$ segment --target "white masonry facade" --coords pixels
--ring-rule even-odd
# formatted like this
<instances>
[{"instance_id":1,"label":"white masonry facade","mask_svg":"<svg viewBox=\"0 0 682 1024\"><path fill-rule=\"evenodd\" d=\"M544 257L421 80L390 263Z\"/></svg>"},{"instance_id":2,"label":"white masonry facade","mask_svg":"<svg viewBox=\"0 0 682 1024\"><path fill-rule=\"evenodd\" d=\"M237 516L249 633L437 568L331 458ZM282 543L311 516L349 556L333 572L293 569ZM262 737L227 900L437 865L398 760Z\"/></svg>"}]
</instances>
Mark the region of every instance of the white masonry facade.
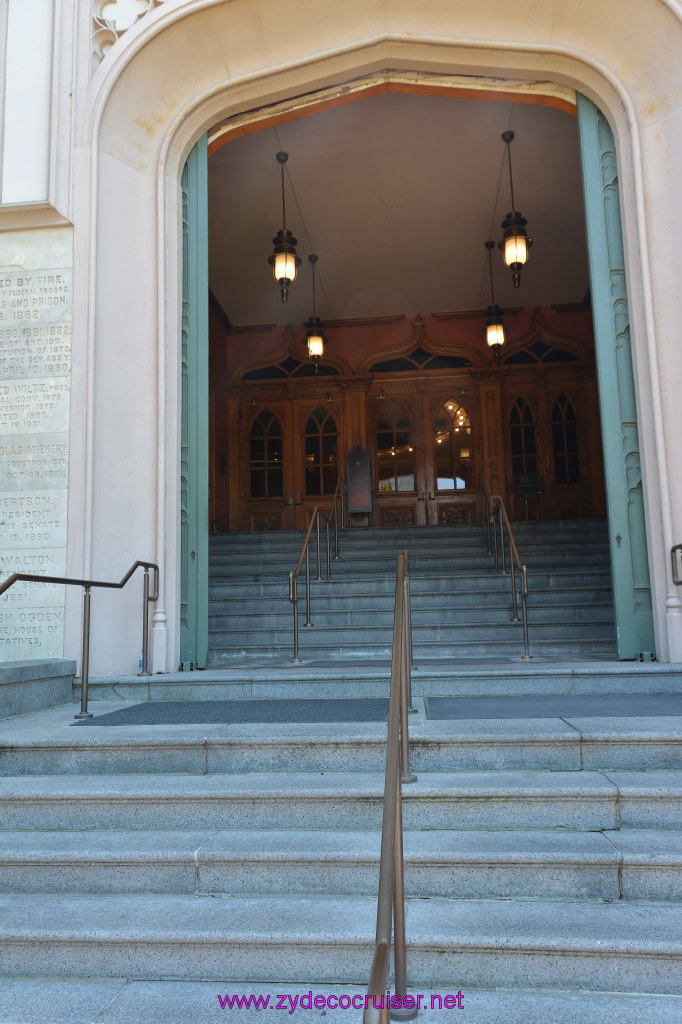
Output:
<instances>
[{"instance_id":1,"label":"white masonry facade","mask_svg":"<svg viewBox=\"0 0 682 1024\"><path fill-rule=\"evenodd\" d=\"M340 5L304 0L4 0L0 14L0 576L23 572L117 581L137 557L160 564L160 588L151 626L153 671L174 671L180 658L180 492L182 267L180 177L189 152L204 132L225 118L300 102L300 98L386 73L445 76L462 86L567 96L578 90L604 111L616 140L646 525L657 656L661 661L682 662L682 604L671 550L682 541L682 337L680 333L682 125L682 4L676 0L585 0L454 3L449 0L352 0ZM21 584L0 599L0 661L80 656L81 590ZM135 672L140 654L140 586L132 593L100 591L93 601L91 670L102 673Z\"/></svg>"}]
</instances>

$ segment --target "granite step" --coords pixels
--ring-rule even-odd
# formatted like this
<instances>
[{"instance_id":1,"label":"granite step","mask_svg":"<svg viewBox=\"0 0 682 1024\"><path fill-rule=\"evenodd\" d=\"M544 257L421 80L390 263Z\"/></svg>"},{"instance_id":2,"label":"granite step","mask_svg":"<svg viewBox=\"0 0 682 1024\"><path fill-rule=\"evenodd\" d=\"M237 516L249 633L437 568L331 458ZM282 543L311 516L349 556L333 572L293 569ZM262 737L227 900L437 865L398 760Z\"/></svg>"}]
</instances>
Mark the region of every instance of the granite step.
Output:
<instances>
[{"instance_id":1,"label":"granite step","mask_svg":"<svg viewBox=\"0 0 682 1024\"><path fill-rule=\"evenodd\" d=\"M413 644L413 657L415 661L471 659L521 658L524 653L521 624L510 624L515 634L507 639L494 638L455 643L439 640L422 640L415 636ZM213 669L234 666L293 663L293 630L287 638L285 630L270 639L267 647L259 645L257 641L250 645L237 642L232 645L226 643L223 634L217 633L211 638L208 667ZM340 643L331 632L318 631L316 636L308 636L301 630L299 637L299 658L307 661L360 660L390 660L390 641L371 643L362 635L353 637L350 643ZM612 629L606 627L601 630L601 634L587 638L579 634L566 636L560 640L538 638L532 635L530 641L532 657L562 659L570 658L613 659L617 654Z\"/></svg>"},{"instance_id":2,"label":"granite step","mask_svg":"<svg viewBox=\"0 0 682 1024\"><path fill-rule=\"evenodd\" d=\"M22 729L0 729L0 776L84 775L205 775L254 772L289 772L294 765L298 772L381 772L385 764L385 725L381 723L336 723L331 731L327 723L208 723L144 726L126 725L72 726L74 706L41 715L33 724L25 718ZM542 712L544 695L530 697L535 710L546 717L503 717L514 697L503 699L502 712L495 712L496 698L475 699L476 706L491 703L493 718L425 719L422 711L410 718L411 762L417 772L527 769L577 772L584 769L643 771L682 768L682 717L654 713L657 709L645 704L646 714L627 717L582 717L580 696L547 699L575 702L575 712L558 717L559 711ZM91 705L97 719L123 706L116 702L95 702ZM606 705L620 697L603 693L597 700ZM421 698L414 699L421 710Z\"/></svg>"},{"instance_id":3,"label":"granite step","mask_svg":"<svg viewBox=\"0 0 682 1024\"><path fill-rule=\"evenodd\" d=\"M390 659L313 659L306 653L301 664L292 664L293 650L290 646L281 651L269 666L264 657L254 657L250 663L146 677L134 676L90 677L90 694L94 701L196 700L387 696L390 673ZM562 657L546 661L533 649L533 660L523 661L520 649L508 656L490 647L486 660L469 657L451 659L418 657L412 676L412 695L491 696L559 694L678 693L682 691L682 676L679 666L653 662L618 662L612 657L600 660ZM80 700L80 686L77 680L73 691L73 700ZM0 767L5 752L0 745Z\"/></svg>"},{"instance_id":4,"label":"granite step","mask_svg":"<svg viewBox=\"0 0 682 1024\"><path fill-rule=\"evenodd\" d=\"M430 615L446 611L455 616L467 612L478 615L501 610L508 616L510 612L510 583L508 578L497 587L484 590L476 596L478 611L472 611L472 592L462 588L446 594L442 590L420 591L413 615ZM553 614L555 609L561 609L561 614L578 614L588 608L612 607L610 581L603 585L569 589L535 588L528 595L528 606ZM236 614L248 614L251 619L255 610L268 614L291 614L287 585L281 583L269 590L264 610L263 595L254 597L244 585L240 583L242 598L235 610ZM315 608L325 612L347 611L349 590L333 579L329 583L313 581L312 595ZM382 593L368 594L363 590L353 595L352 610L392 615L395 595L386 587ZM211 615L227 613L235 598L233 588L213 588L209 601L209 611ZM299 589L299 603L305 595Z\"/></svg>"},{"instance_id":5,"label":"granite step","mask_svg":"<svg viewBox=\"0 0 682 1024\"><path fill-rule=\"evenodd\" d=\"M511 619L510 601L501 604L488 605L482 613L480 608L454 607L434 602L427 605L421 602L415 608L412 618L413 630L434 628L435 621L439 627L472 625L482 629L482 619L486 625L509 623ZM328 629L351 626L357 629L365 626L370 616L373 626L393 630L393 610L358 606L358 602L348 603L341 607L326 608L316 593L313 607L316 627ZM529 620L535 627L540 619L543 627L555 622L562 625L575 624L613 623L613 606L611 602L583 604L559 604L539 607L539 602L529 610ZM249 631L253 628L253 612L246 609L242 611L209 607L209 630L214 631L232 630ZM291 603L287 600L281 602L281 609L264 612L258 616L258 629L291 629L293 616ZM302 627L305 620L304 601L299 601L299 613Z\"/></svg>"},{"instance_id":6,"label":"granite step","mask_svg":"<svg viewBox=\"0 0 682 1024\"><path fill-rule=\"evenodd\" d=\"M244 896L265 895L311 895L376 896L381 833L369 831L272 830L150 831L8 831L0 832L0 893L159 893ZM404 835L405 889L406 897L444 897L456 899L525 897L618 900L682 900L682 833L678 831L628 830L598 832L560 831L406 831Z\"/></svg>"},{"instance_id":7,"label":"granite step","mask_svg":"<svg viewBox=\"0 0 682 1024\"><path fill-rule=\"evenodd\" d=\"M292 1014L304 1009L306 1021L328 1022L330 1009L337 1024L357 1024L366 997L366 985L276 985L260 982L257 989L245 987L241 980L225 973L218 986L214 981L185 982L164 980L138 981L124 978L90 981L81 979L11 978L3 979L3 1002L12 1024L46 1024L45 1007L51 1007L52 1021L80 1024L126 1024L143 1019L148 1024L213 1024L222 1004L239 1024L262 1024L262 1005L274 1007L273 1022L292 1021ZM624 1024L678 1024L682 1016L682 996L553 990L542 991L463 988L448 984L436 992L422 985L408 991L420 997L419 1022L449 1022L460 1007L468 1024L489 1024L498 1020L511 1024L537 1024L551 1020L555 1024L592 1024L596 1021ZM255 996L252 1004L240 1007L233 998ZM256 1004L255 997L261 997L263 1003Z\"/></svg>"},{"instance_id":8,"label":"granite step","mask_svg":"<svg viewBox=\"0 0 682 1024\"><path fill-rule=\"evenodd\" d=\"M472 621L463 621L458 615L450 622L445 618L422 625L415 610L412 627L412 646L440 644L443 648L492 640L502 642L508 639L515 640L521 629L520 621L511 621L511 607L506 618L494 623L474 616ZM392 642L392 621L376 622L373 615L369 620L365 614L362 629L358 624L339 622L334 626L333 633L324 635L321 625L317 631L319 636L311 631L299 639L314 646L327 644L329 637L339 649L378 644L384 646ZM292 643L293 618L291 611L280 629L254 622L249 628L233 626L229 616L216 624L215 639L212 644L228 647L232 637L236 646L266 646L266 637L272 646ZM544 614L538 610L529 625L533 629L533 643L549 640L571 639L577 635L580 639L602 638L609 635L608 622L577 619L573 621L547 621L539 617ZM317 628L314 618L315 610L311 608L312 625ZM224 638L220 643L217 636Z\"/></svg>"},{"instance_id":9,"label":"granite step","mask_svg":"<svg viewBox=\"0 0 682 1024\"><path fill-rule=\"evenodd\" d=\"M346 829L379 828L383 793L383 773L282 773L189 775L51 776L3 777L0 781L0 817L6 829L142 829L231 828L238 829L319 828ZM677 829L682 808L682 777L673 771L519 771L420 772L418 782L404 790L404 824L407 829L527 829L558 828L592 830L623 828Z\"/></svg>"},{"instance_id":10,"label":"granite step","mask_svg":"<svg viewBox=\"0 0 682 1024\"><path fill-rule=\"evenodd\" d=\"M510 588L509 574L481 572L452 575L438 574L411 577L411 596L432 595L441 596L445 594L454 600L461 594L470 599L468 594L477 593L477 599L484 601L488 595L509 594ZM552 570L534 573L529 581L529 598L561 591L569 592L571 588L596 588L599 593L611 594L611 576L609 567L584 572ZM350 595L371 598L394 597L395 585L395 572L363 577L360 581L335 575L332 568L331 580L311 580L315 594L321 597L328 593L341 597ZM288 598L288 573L281 572L276 579L255 581L232 580L226 575L223 581L211 578L208 597L237 597L239 601L262 598ZM304 576L300 576L300 587L304 582Z\"/></svg>"},{"instance_id":11,"label":"granite step","mask_svg":"<svg viewBox=\"0 0 682 1024\"><path fill-rule=\"evenodd\" d=\"M277 560L259 557L232 559L227 555L210 557L209 580L214 583L217 579L268 579L288 576L288 572L296 567L298 557ZM545 571L564 568L579 571L610 567L610 554L602 544L595 544L591 550L586 544L574 552L563 549L523 553L523 563L531 570ZM435 550L432 555L421 555L410 552L410 574L416 576L424 574L437 576L442 571L451 574L458 571L469 572L473 571L495 573L494 561L490 555L471 553L469 548L458 554ZM396 552L388 552L384 555L369 552L361 556L347 551L339 561L333 561L333 576L394 575ZM317 561L311 551L311 573L316 575ZM326 573L326 556L322 555L322 573Z\"/></svg>"},{"instance_id":12,"label":"granite step","mask_svg":"<svg viewBox=\"0 0 682 1024\"><path fill-rule=\"evenodd\" d=\"M0 896L0 972L7 977L61 977L202 980L224 981L227 962L231 976L245 982L320 983L365 984L374 941L375 900L363 897L233 897L165 895L93 896L22 894ZM406 916L410 945L408 984L414 977L425 989L443 986L482 987L494 976L499 987L524 987L531 976L535 988L621 992L626 983L630 991L680 995L682 986L682 903L563 900L453 900L436 898L407 900Z\"/></svg>"}]
</instances>

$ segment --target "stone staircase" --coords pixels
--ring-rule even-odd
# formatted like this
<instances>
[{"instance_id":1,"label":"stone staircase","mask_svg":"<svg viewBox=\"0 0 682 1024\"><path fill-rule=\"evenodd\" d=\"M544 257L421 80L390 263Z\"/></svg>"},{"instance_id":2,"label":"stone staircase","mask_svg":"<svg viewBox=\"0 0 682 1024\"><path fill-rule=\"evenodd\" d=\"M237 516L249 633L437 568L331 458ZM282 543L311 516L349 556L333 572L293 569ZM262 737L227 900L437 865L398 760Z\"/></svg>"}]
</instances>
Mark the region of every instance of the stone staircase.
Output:
<instances>
[{"instance_id":1,"label":"stone staircase","mask_svg":"<svg viewBox=\"0 0 682 1024\"><path fill-rule=\"evenodd\" d=\"M314 585L314 630L301 630L305 663L293 666L286 574L296 559L301 535L251 535L250 551L240 536L213 538L211 587L212 669L147 677L90 678L95 718L142 701L235 700L254 713L251 724L238 724L236 710L216 724L75 725L73 704L0 720L0 1024L172 1024L263 1021L258 1007L230 1009L225 997L260 995L287 1020L358 1022L371 961L376 913L386 728L382 721L266 723L259 702L387 697L395 554L406 545L411 553L416 663L412 686L417 713L410 716L412 766L419 780L403 789L409 991L423 997L419 1021L450 1021L461 1013L438 1001L460 992L462 1015L470 1024L594 1024L678 1024L682 1016L682 675L678 666L605 661L613 651L609 571L603 523L518 527L519 546L531 572L531 662L521 661L520 625L508 623L507 580L495 576L480 528L356 532L346 536L333 582ZM482 607L491 633L470 642L456 632L458 619L470 630ZM435 696L454 697L457 719L437 718ZM557 638L548 629L568 621L574 631ZM310 1010L300 997L324 999ZM345 642L327 639L336 626Z\"/></svg>"},{"instance_id":2,"label":"stone staircase","mask_svg":"<svg viewBox=\"0 0 682 1024\"><path fill-rule=\"evenodd\" d=\"M521 622L511 622L510 576L496 572L482 525L446 527L348 529L340 533L340 561L332 561L331 581L312 582L312 628L305 628L303 573L299 586L300 658L307 662L353 659L390 659L396 553L406 548L410 556L414 658L417 662L436 659L519 657L524 652ZM605 522L598 520L516 524L514 528L520 553L529 570L529 618L532 653L538 658L612 658L616 656L608 544ZM211 539L209 598L209 668L291 661L293 657L293 614L288 598L288 572L296 566L304 536L301 532L214 535ZM317 576L316 550L311 550L311 577Z\"/></svg>"},{"instance_id":3,"label":"stone staircase","mask_svg":"<svg viewBox=\"0 0 682 1024\"><path fill-rule=\"evenodd\" d=\"M360 993L367 980L374 933L385 740L384 723L121 726L73 726L73 705L0 722L0 960L0 1020L5 1024L63 1021L134 1022L223 1020L217 995L248 993ZM682 715L679 708L680 674L670 666L603 666L617 712L618 691L657 690L674 714L651 714L650 704L628 717L589 717L577 688L599 689L599 667L572 668L574 712L555 715L536 697L532 717L510 718L508 705L489 704L484 716L439 721L425 716L423 699L410 719L415 784L404 787L404 805L409 989L416 994L463 992L462 1019L487 1024L503 1019L526 1024L604 1020L672 1024L682 1019ZM545 666L523 666L529 691L546 689ZM306 1020L360 1020L358 1009L304 1015ZM229 1020L258 1021L257 1009L230 1011ZM427 1011L418 1019L450 1021L454 1011ZM97 716L124 705L97 701L92 707ZM50 999L54 1016L44 1015L42 997ZM284 694L287 668L278 680Z\"/></svg>"}]
</instances>

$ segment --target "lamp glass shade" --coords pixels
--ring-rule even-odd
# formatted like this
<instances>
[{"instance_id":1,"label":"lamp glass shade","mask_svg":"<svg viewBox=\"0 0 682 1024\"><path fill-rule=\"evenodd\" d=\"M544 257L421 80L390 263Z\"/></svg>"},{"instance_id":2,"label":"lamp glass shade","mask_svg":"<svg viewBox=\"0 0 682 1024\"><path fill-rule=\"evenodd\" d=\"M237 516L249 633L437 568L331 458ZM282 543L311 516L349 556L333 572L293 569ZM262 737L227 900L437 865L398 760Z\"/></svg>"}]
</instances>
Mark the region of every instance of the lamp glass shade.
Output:
<instances>
[{"instance_id":1,"label":"lamp glass shade","mask_svg":"<svg viewBox=\"0 0 682 1024\"><path fill-rule=\"evenodd\" d=\"M486 338L488 346L492 347L497 346L503 346L505 342L504 326L501 322L497 323L493 322L486 325Z\"/></svg>"},{"instance_id":2,"label":"lamp glass shade","mask_svg":"<svg viewBox=\"0 0 682 1024\"><path fill-rule=\"evenodd\" d=\"M525 265L528 259L528 241L527 236L520 234L514 234L504 238L504 259L507 266L511 266L515 264L521 265Z\"/></svg>"},{"instance_id":3,"label":"lamp glass shade","mask_svg":"<svg viewBox=\"0 0 682 1024\"><path fill-rule=\"evenodd\" d=\"M273 276L277 282L285 280L291 283L295 280L297 273L297 267L296 254L289 252L274 253L273 266Z\"/></svg>"},{"instance_id":4,"label":"lamp glass shade","mask_svg":"<svg viewBox=\"0 0 682 1024\"><path fill-rule=\"evenodd\" d=\"M324 352L324 337L320 334L311 334L306 338L309 355L312 359L318 359L322 357Z\"/></svg>"}]
</instances>

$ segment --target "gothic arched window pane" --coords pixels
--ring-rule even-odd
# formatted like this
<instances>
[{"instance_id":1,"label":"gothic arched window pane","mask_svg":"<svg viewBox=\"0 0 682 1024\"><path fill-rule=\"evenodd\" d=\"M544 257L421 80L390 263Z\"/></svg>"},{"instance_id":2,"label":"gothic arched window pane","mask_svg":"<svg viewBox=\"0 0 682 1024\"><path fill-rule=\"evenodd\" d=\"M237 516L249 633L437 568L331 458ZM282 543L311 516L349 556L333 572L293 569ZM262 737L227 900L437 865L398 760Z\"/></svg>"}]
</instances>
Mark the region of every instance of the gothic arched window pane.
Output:
<instances>
[{"instance_id":1,"label":"gothic arched window pane","mask_svg":"<svg viewBox=\"0 0 682 1024\"><path fill-rule=\"evenodd\" d=\"M449 400L439 409L435 423L433 444L434 448L435 485L437 491L461 490L473 487L475 483L474 476L471 421L467 410L454 400Z\"/></svg>"},{"instance_id":2,"label":"gothic arched window pane","mask_svg":"<svg viewBox=\"0 0 682 1024\"><path fill-rule=\"evenodd\" d=\"M534 415L524 398L520 397L513 404L510 414L510 438L512 471L513 475L533 473L537 472L537 459Z\"/></svg>"},{"instance_id":3,"label":"gothic arched window pane","mask_svg":"<svg viewBox=\"0 0 682 1024\"><path fill-rule=\"evenodd\" d=\"M283 449L281 424L275 415L268 410L263 410L256 418L251 427L249 439L249 493L252 498L264 498L283 497Z\"/></svg>"},{"instance_id":4,"label":"gothic arched window pane","mask_svg":"<svg viewBox=\"0 0 682 1024\"><path fill-rule=\"evenodd\" d=\"M551 424L555 474L555 483L560 484L578 484L580 480L577 423L574 407L568 398L563 394L558 397L553 409Z\"/></svg>"},{"instance_id":5,"label":"gothic arched window pane","mask_svg":"<svg viewBox=\"0 0 682 1024\"><path fill-rule=\"evenodd\" d=\"M305 464L305 491L307 495L325 495L334 493L338 477L338 446L337 425L331 414L324 408L318 406L306 421L304 454Z\"/></svg>"},{"instance_id":6,"label":"gothic arched window pane","mask_svg":"<svg viewBox=\"0 0 682 1024\"><path fill-rule=\"evenodd\" d=\"M400 404L394 401L387 401L380 414L376 432L377 486L379 491L415 491L414 468L413 428L408 413Z\"/></svg>"}]
</instances>

